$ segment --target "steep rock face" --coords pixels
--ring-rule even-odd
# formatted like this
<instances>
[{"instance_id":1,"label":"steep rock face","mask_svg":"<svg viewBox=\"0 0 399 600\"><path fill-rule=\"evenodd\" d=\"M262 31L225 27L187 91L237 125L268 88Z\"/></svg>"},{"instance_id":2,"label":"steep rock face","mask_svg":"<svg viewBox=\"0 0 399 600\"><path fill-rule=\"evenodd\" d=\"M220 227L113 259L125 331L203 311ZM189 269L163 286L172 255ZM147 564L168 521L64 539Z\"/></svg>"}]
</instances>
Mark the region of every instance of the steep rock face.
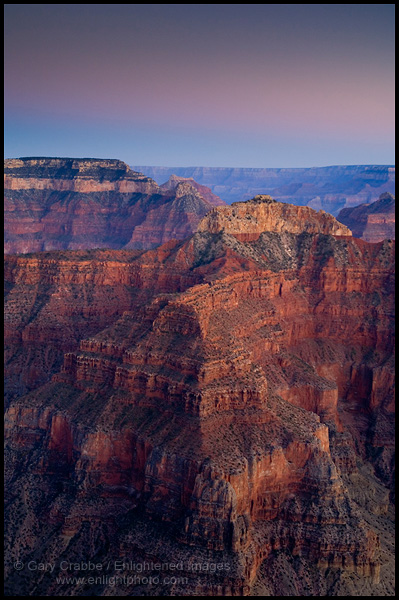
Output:
<instances>
[{"instance_id":1,"label":"steep rock face","mask_svg":"<svg viewBox=\"0 0 399 600\"><path fill-rule=\"evenodd\" d=\"M245 201L259 194L268 194L280 201L324 210L336 216L342 208L349 208L357 205L376 201L383 192L395 193L395 167L386 165L354 166L338 166L303 168L248 168L196 167L160 167L142 166L133 168L151 177L160 184L174 174L180 177L193 178L200 184L207 186L216 194L229 204L238 201Z\"/></svg>"},{"instance_id":2,"label":"steep rock face","mask_svg":"<svg viewBox=\"0 0 399 600\"><path fill-rule=\"evenodd\" d=\"M367 203L351 208L342 209L338 215L337 219L352 229L354 236L373 243L381 241L385 239L395 239L395 198L392 194L387 193L380 195L379 199L371 204Z\"/></svg>"},{"instance_id":3,"label":"steep rock face","mask_svg":"<svg viewBox=\"0 0 399 600\"><path fill-rule=\"evenodd\" d=\"M213 205L190 185L182 189L163 190L151 179L130 169L126 164L119 160L42 158L34 159L6 159L4 176L5 196L5 253L24 253L57 249L124 248L150 248L172 239L182 239L194 232L198 222Z\"/></svg>"},{"instance_id":4,"label":"steep rock face","mask_svg":"<svg viewBox=\"0 0 399 600\"><path fill-rule=\"evenodd\" d=\"M6 189L17 190L50 189L54 191L89 192L114 191L123 193L136 192L144 193L157 191L157 185L149 178L139 173L132 171L126 164L119 160L103 159L24 158L19 159L6 159L4 169L4 180Z\"/></svg>"},{"instance_id":5,"label":"steep rock face","mask_svg":"<svg viewBox=\"0 0 399 600\"><path fill-rule=\"evenodd\" d=\"M296 207L290 204L283 204L274 200L269 195L258 195L250 201L242 203L233 203L231 207L218 207L214 209L204 217L198 226L198 231L208 231L212 233L224 232L232 234L241 241L253 241L259 237L261 233L266 231L280 233L285 232L298 234L303 233L319 233L335 235L351 235L351 231L345 226L338 222L335 218L321 210L318 214L313 209L306 207Z\"/></svg>"},{"instance_id":6,"label":"steep rock face","mask_svg":"<svg viewBox=\"0 0 399 600\"><path fill-rule=\"evenodd\" d=\"M202 197L208 201L213 206L218 206L223 205L226 203L222 200L207 187L196 182L192 177L188 178L180 177L176 175L172 174L169 178L167 182L163 183L160 187L163 189L172 190L176 188L180 183L187 183L198 191Z\"/></svg>"},{"instance_id":7,"label":"steep rock face","mask_svg":"<svg viewBox=\"0 0 399 600\"><path fill-rule=\"evenodd\" d=\"M171 190L174 196L172 201L169 204L151 209L147 212L145 220L142 225L138 225L134 230L131 239L126 246L126 248L150 248L168 241L172 239L183 239L191 235L196 229L201 216L206 214L213 207L217 201L216 196L212 203L208 202L207 193L204 197L192 184L184 181L179 183ZM218 204L222 204L221 200Z\"/></svg>"},{"instance_id":8,"label":"steep rock face","mask_svg":"<svg viewBox=\"0 0 399 600\"><path fill-rule=\"evenodd\" d=\"M203 595L250 595L260 580L271 585L276 562L289 555L299 562L298 573L311 567L310 589L317 595L331 595L329 585L345 588L345 573L374 583L374 591L387 591L379 582L381 561L378 535L362 518L374 511L387 512L387 489L369 472L366 485L376 491L367 506L353 494L349 478L359 477L358 461L372 460L378 476L388 485L392 476L393 402L393 241L371 245L351 237L324 233L324 215L312 213L321 230L297 233L273 229L257 235L258 218L247 242L240 239L240 229L227 232L204 227L186 242L172 242L145 253L100 251L43 254L32 257L6 257L8 303L6 313L15 324L8 331L9 339L38 340L35 350L17 342L8 362L10 367L28 352L39 355L53 338L53 328L46 329L51 314L63 314L58 340L77 323L68 299L73 289L80 308L96 326L86 331L82 322L60 368L52 368L53 379L38 388L32 378L29 394L13 399L6 416L8 447L10 529L7 536L9 563L40 557L41 562L97 559L112 577L118 574L114 558L125 557L139 565L146 561L181 564L180 579L168 588L164 581L120 583L118 588L103 580L96 589L96 594ZM34 583L43 595L70 595L71 591L49 575ZM32 589L34 576L18 577L10 568L8 588L24 592ZM34 306L39 288L43 305L22 319L15 298L28 307ZM230 208L231 212L267 204L260 200ZM85 594L84 583L74 582L74 595ZM120 302L109 299L113 289ZM274 565L265 577L264 565ZM65 289L66 299L63 310L60 303ZM28 336L30 324L37 333Z\"/></svg>"},{"instance_id":9,"label":"steep rock face","mask_svg":"<svg viewBox=\"0 0 399 600\"><path fill-rule=\"evenodd\" d=\"M128 310L137 310L144 317L143 307L156 293L178 291L199 281L199 277L189 272L182 272L178 265L168 269L163 263L177 243L170 241L170 245L141 257L142 253L131 251L98 251L50 252L26 256L5 256L5 310L4 327L6 382L6 400L20 395L49 380L52 374L59 369L64 353L76 348L81 339L95 334L112 324Z\"/></svg>"}]
</instances>

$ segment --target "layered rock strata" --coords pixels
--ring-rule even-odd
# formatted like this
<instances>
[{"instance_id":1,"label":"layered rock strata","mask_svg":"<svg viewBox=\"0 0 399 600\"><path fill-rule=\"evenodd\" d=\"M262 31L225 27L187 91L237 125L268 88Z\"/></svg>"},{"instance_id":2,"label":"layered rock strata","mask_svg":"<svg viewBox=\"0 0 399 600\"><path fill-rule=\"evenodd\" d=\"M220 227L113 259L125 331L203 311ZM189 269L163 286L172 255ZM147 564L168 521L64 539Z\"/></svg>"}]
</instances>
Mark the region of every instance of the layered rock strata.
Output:
<instances>
[{"instance_id":1,"label":"layered rock strata","mask_svg":"<svg viewBox=\"0 0 399 600\"><path fill-rule=\"evenodd\" d=\"M283 560L296 560L296 573L311 569L309 585L314 595L337 595L330 590L345 591L345 574L385 591L380 582L381 553L388 550L365 519L364 503L350 490L362 461L371 461L375 472L368 474L369 486L379 487L367 510L388 511L387 491L392 480L393 432L393 241L370 245L352 237L339 223L311 210L306 216L311 230L295 232L291 221L280 227L281 210L267 198L257 198L243 206L231 207L231 222L223 208L223 227L213 228L213 217L204 218L197 233L184 242L172 242L148 252L110 251L51 253L25 257L6 257L8 366L11 374L43 363L43 348L59 347L67 339L62 366L48 364L47 383L27 377L29 393L11 375L11 403L7 412L9 525L7 555L10 562L8 589L29 595L34 589L44 595L125 595L255 595L263 584L276 592L273 569L289 572ZM173 578L158 577L153 566L151 582L136 579L112 585L106 578L89 588L83 581L63 585L51 574L16 576L11 563L31 560L49 563L95 561L97 575L119 576L116 560L163 565ZM285 589L301 596L304 588L287 582ZM246 215L253 211L254 231L248 231ZM268 214L259 233L260 214ZM303 218L298 210L296 224Z\"/></svg>"},{"instance_id":2,"label":"layered rock strata","mask_svg":"<svg viewBox=\"0 0 399 600\"><path fill-rule=\"evenodd\" d=\"M224 201L215 194L206 186L200 184L195 181L192 177L188 178L182 177L172 174L169 178L167 182L163 183L160 187L163 189L172 190L176 188L180 183L186 183L197 190L203 198L204 198L214 206L218 206L226 204Z\"/></svg>"},{"instance_id":3,"label":"layered rock strata","mask_svg":"<svg viewBox=\"0 0 399 600\"><path fill-rule=\"evenodd\" d=\"M228 204L245 201L259 194L269 194L278 201L318 209L322 209L336 216L342 208L351 208L360 204L375 202L382 193L395 193L395 165L342 165L335 166L304 168L238 168L216 167L177 167L135 166L134 169L147 175L162 185L169 177L174 176L193 179L200 184L208 187Z\"/></svg>"},{"instance_id":4,"label":"layered rock strata","mask_svg":"<svg viewBox=\"0 0 399 600\"><path fill-rule=\"evenodd\" d=\"M395 198L392 194L387 193L380 195L379 199L371 204L367 203L351 208L346 208L341 210L337 218L340 221L351 228L355 237L358 237L368 242L374 243L387 239L395 239Z\"/></svg>"},{"instance_id":5,"label":"layered rock strata","mask_svg":"<svg viewBox=\"0 0 399 600\"><path fill-rule=\"evenodd\" d=\"M25 253L56 249L125 248L151 248L173 239L182 239L194 232L199 221L217 202L216 196L211 202L188 183L183 182L172 189L162 189L150 178L131 170L123 161L99 159L25 158L5 160L4 177L5 201L5 253Z\"/></svg>"},{"instance_id":6,"label":"layered rock strata","mask_svg":"<svg viewBox=\"0 0 399 600\"><path fill-rule=\"evenodd\" d=\"M232 234L241 241L253 241L259 238L260 234L266 231L280 233L321 233L327 235L351 236L351 232L346 226L341 224L331 215L321 210L317 213L309 207L297 207L290 204L284 204L276 201L267 195L257 195L250 201L242 203L234 203L229 207L216 207L205 216L198 226L198 231L208 231L212 233L224 232Z\"/></svg>"}]
</instances>

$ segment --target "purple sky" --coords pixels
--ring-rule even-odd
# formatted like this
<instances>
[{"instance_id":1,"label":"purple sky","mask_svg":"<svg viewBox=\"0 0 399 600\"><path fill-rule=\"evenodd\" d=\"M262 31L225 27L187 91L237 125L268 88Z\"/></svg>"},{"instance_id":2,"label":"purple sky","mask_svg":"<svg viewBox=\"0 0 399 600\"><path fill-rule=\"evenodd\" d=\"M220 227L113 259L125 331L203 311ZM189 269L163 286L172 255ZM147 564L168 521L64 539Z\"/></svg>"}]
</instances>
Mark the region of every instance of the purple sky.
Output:
<instances>
[{"instance_id":1,"label":"purple sky","mask_svg":"<svg viewBox=\"0 0 399 600\"><path fill-rule=\"evenodd\" d=\"M301 167L343 164L394 164L394 4L215 4L82 4L6 4L5 9L5 156L59 156L120 158L129 164L180 166Z\"/></svg>"}]
</instances>

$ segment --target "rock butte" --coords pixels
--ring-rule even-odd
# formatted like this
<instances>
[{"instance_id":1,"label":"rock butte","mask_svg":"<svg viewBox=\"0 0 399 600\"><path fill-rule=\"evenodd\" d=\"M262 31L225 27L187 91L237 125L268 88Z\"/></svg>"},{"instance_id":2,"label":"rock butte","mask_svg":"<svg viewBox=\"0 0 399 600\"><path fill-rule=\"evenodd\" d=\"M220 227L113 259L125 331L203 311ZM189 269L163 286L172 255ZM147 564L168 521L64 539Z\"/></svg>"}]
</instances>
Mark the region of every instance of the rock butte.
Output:
<instances>
[{"instance_id":1,"label":"rock butte","mask_svg":"<svg viewBox=\"0 0 399 600\"><path fill-rule=\"evenodd\" d=\"M389 490L393 483L393 341L394 241L370 244L350 236L350 231L331 216L304 208L276 203L264 196L245 203L214 209L199 223L198 232L184 241L173 241L144 253L125 250L60 251L5 258L6 292L7 448L8 588L26 596L33 588L42 595L86 595L83 584L63 586L52 577L28 573L23 578L11 568L15 560L53 562L65 557L114 565L115 559L183 565L172 574L183 578L166 587L160 582L114 586L106 582L97 586L96 595L358 595L359 589L377 595L392 595ZM121 575L111 567L106 575Z\"/></svg>"},{"instance_id":2,"label":"rock butte","mask_svg":"<svg viewBox=\"0 0 399 600\"><path fill-rule=\"evenodd\" d=\"M251 201L234 203L229 207L216 207L205 216L198 225L197 231L207 231L211 233L217 233L221 231L232 234L241 241L253 241L259 238L261 232L292 233L296 234L305 233L319 233L344 236L345 235L352 235L351 231L344 225L340 223L331 215L321 210L317 213L314 209L307 207L301 207L277 202L267 195L257 195Z\"/></svg>"}]
</instances>

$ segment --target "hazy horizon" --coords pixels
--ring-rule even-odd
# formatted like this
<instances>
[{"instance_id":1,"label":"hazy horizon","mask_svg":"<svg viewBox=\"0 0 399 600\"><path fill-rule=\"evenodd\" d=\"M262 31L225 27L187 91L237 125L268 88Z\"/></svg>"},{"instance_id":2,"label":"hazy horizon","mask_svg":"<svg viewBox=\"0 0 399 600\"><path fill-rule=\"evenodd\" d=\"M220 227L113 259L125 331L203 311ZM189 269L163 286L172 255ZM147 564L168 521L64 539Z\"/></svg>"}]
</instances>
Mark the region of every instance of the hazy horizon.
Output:
<instances>
[{"instance_id":1,"label":"hazy horizon","mask_svg":"<svg viewBox=\"0 0 399 600\"><path fill-rule=\"evenodd\" d=\"M116 158L132 165L175 167L258 168L304 168L355 165L394 165L394 4L298 5L217 4L213 5L109 5L5 4L5 156L10 158L43 156Z\"/></svg>"},{"instance_id":2,"label":"hazy horizon","mask_svg":"<svg viewBox=\"0 0 399 600\"><path fill-rule=\"evenodd\" d=\"M76 160L119 160L125 163L130 167L156 168L173 169L173 168L182 169L241 169L254 170L273 169L277 170L281 169L294 170L317 169L324 169L340 167L354 168L355 167L382 167L395 168L395 163L345 164L313 165L302 167L279 166L271 167L256 167L236 165L235 167L230 165L207 165L193 164L181 165L175 164L171 165L159 164L151 164L134 165L119 157L115 157L105 156L101 157L97 156L54 156L32 155L30 156L5 156L4 160L51 159Z\"/></svg>"}]
</instances>

